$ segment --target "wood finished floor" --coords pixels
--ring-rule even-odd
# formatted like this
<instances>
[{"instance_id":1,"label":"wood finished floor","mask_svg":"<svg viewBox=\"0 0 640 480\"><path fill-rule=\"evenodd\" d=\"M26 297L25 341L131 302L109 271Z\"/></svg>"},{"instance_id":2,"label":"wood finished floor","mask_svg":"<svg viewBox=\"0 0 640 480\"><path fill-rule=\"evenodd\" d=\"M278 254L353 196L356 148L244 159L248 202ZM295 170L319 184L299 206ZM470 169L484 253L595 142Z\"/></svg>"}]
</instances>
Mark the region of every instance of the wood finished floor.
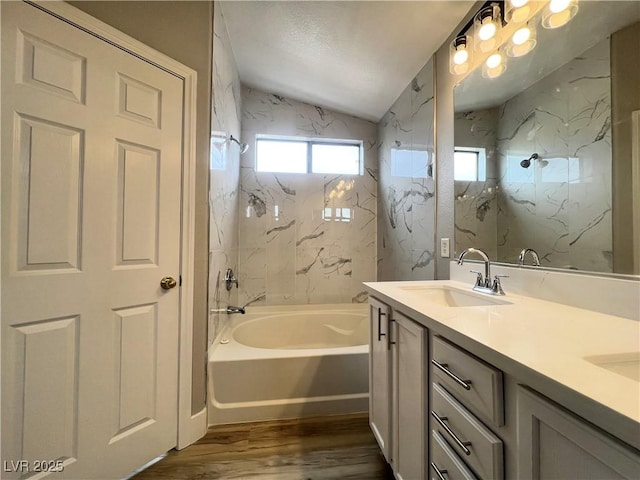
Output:
<instances>
[{"instance_id":1,"label":"wood finished floor","mask_svg":"<svg viewBox=\"0 0 640 480\"><path fill-rule=\"evenodd\" d=\"M171 451L165 458L133 477L137 480L261 479L268 480L327 480L331 479L392 480L393 476L382 456L368 425L368 416L364 414L355 414L312 418L227 425L211 427L203 439L181 451Z\"/></svg>"}]
</instances>

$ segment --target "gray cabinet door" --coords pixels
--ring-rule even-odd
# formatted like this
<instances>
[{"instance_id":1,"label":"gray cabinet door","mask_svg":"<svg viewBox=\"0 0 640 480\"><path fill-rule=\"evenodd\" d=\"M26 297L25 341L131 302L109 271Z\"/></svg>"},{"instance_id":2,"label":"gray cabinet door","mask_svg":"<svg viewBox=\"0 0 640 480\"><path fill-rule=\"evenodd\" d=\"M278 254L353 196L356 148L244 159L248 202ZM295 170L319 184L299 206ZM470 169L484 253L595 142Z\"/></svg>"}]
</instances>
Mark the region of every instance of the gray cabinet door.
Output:
<instances>
[{"instance_id":1,"label":"gray cabinet door","mask_svg":"<svg viewBox=\"0 0 640 480\"><path fill-rule=\"evenodd\" d=\"M372 431L387 461L392 463L390 442L391 438L391 353L389 339L389 320L391 312L390 307L370 296L369 301L370 333L369 376L369 420Z\"/></svg>"},{"instance_id":2,"label":"gray cabinet door","mask_svg":"<svg viewBox=\"0 0 640 480\"><path fill-rule=\"evenodd\" d=\"M629 448L607 436L578 417L564 410L525 387L519 387L517 395L518 421L518 478L522 480L529 479L595 480L632 479L637 480L640 476L640 456Z\"/></svg>"},{"instance_id":3,"label":"gray cabinet door","mask_svg":"<svg viewBox=\"0 0 640 480\"><path fill-rule=\"evenodd\" d=\"M427 430L427 368L426 329L398 312L394 311L393 316L392 340L393 362L393 401L394 423L393 449L394 471L398 480L423 480L426 476L427 443L428 439Z\"/></svg>"}]
</instances>

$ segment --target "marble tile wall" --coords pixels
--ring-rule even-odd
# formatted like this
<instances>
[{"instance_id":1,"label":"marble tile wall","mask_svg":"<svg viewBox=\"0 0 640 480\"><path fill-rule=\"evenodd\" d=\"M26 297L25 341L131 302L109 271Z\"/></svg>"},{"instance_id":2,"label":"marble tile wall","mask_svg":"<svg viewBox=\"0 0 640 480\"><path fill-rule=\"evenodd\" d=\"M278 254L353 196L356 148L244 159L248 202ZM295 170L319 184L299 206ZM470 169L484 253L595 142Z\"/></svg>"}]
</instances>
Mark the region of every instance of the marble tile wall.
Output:
<instances>
[{"instance_id":1,"label":"marble tile wall","mask_svg":"<svg viewBox=\"0 0 640 480\"><path fill-rule=\"evenodd\" d=\"M214 34L213 57L210 183L209 196L210 227L209 236L209 307L214 310L226 308L229 304L238 305L238 290L234 288L229 293L224 286L224 274L227 268L233 268L236 272L238 265L238 204L240 157L238 145L224 141L230 133L235 137L240 137L241 107L241 88L238 74L221 8L214 8ZM210 344L224 326L229 317L225 314L209 313L208 340Z\"/></svg>"},{"instance_id":2,"label":"marble tile wall","mask_svg":"<svg viewBox=\"0 0 640 480\"><path fill-rule=\"evenodd\" d=\"M456 147L480 147L485 149L486 157L486 180L477 182L461 181L455 181L454 187L455 197L455 247L454 256L458 256L463 250L470 247L479 248L485 251L491 259L497 258L498 243L497 234L497 223L498 203L496 186L498 180L496 144L497 140L498 108L456 113L454 118Z\"/></svg>"},{"instance_id":3,"label":"marble tile wall","mask_svg":"<svg viewBox=\"0 0 640 480\"><path fill-rule=\"evenodd\" d=\"M250 149L241 158L240 183L239 246L238 270L240 283L238 304L264 304L269 305L365 302L367 298L361 283L376 280L376 243L377 133L375 123L243 86L242 93L242 141L249 143ZM255 141L258 134L311 138L355 139L364 141L364 175L287 174L255 172ZM349 221L336 221L336 216L345 210L349 212Z\"/></svg>"},{"instance_id":4,"label":"marble tile wall","mask_svg":"<svg viewBox=\"0 0 640 480\"><path fill-rule=\"evenodd\" d=\"M522 247L533 247L539 252L542 265L593 271L612 272L611 150L610 39L606 39L504 104L498 124L498 138L500 185L498 201L498 258L514 263ZM528 169L521 168L520 162L535 152L543 161L534 161Z\"/></svg>"},{"instance_id":5,"label":"marble tile wall","mask_svg":"<svg viewBox=\"0 0 640 480\"><path fill-rule=\"evenodd\" d=\"M433 173L434 143L434 108L433 63L430 59L379 122L378 129L379 180L378 191L378 265L378 281L434 279L434 257L435 205Z\"/></svg>"}]
</instances>

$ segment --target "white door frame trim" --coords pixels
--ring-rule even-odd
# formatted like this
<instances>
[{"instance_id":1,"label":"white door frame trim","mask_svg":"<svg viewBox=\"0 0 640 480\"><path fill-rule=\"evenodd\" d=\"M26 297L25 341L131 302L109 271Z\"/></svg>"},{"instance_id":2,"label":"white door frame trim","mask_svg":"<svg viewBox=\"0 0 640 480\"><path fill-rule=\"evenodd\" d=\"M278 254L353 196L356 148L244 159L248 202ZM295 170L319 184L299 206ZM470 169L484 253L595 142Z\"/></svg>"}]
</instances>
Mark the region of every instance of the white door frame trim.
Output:
<instances>
[{"instance_id":1,"label":"white door frame trim","mask_svg":"<svg viewBox=\"0 0 640 480\"><path fill-rule=\"evenodd\" d=\"M181 281L180 296L178 389L178 419L176 445L179 449L186 447L206 434L207 424L206 407L193 416L191 410L192 372L194 263L195 227L196 113L196 91L197 73L192 69L159 52L103 22L62 1L32 0L28 3L102 40L107 42L182 79L184 88L182 185L182 197L181 214L182 220L180 268Z\"/></svg>"},{"instance_id":2,"label":"white door frame trim","mask_svg":"<svg viewBox=\"0 0 640 480\"><path fill-rule=\"evenodd\" d=\"M632 241L634 255L633 264L634 269L633 273L637 275L640 274L640 109L632 112L632 197L632 217L633 229L632 227L633 243Z\"/></svg>"}]
</instances>

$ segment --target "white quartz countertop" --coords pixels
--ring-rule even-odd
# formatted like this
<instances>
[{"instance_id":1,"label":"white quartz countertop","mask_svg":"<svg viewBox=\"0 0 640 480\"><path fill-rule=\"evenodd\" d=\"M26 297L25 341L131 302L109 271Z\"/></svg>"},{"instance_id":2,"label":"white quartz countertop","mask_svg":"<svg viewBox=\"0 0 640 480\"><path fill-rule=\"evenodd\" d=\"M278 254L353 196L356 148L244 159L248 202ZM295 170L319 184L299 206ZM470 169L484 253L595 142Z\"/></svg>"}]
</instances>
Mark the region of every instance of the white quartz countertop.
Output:
<instances>
[{"instance_id":1,"label":"white quartz countertop","mask_svg":"<svg viewBox=\"0 0 640 480\"><path fill-rule=\"evenodd\" d=\"M637 432L640 421L640 382L595 364L602 361L625 362L633 369L640 351L640 322L624 318L514 294L493 297L489 295L472 292L470 285L454 281L414 281L410 282L372 282L364 284L371 295L402 311L415 320L443 335L452 330L531 371L560 384L637 423L631 428ZM421 287L448 287L481 296L511 302L504 305L449 307L430 300Z\"/></svg>"}]
</instances>

